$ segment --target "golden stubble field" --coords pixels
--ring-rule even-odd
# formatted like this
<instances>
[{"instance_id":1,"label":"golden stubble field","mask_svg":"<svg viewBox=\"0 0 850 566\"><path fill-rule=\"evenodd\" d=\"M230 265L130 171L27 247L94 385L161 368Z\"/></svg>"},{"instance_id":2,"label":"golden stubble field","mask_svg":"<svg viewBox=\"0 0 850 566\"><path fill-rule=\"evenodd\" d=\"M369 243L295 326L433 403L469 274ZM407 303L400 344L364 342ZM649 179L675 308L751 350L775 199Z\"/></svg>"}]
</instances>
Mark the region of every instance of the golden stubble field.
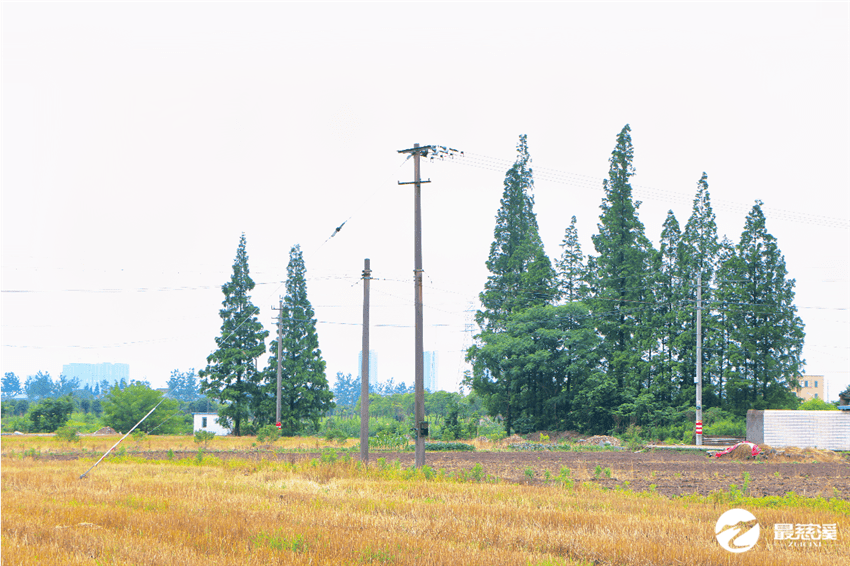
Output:
<instances>
[{"instance_id":1,"label":"golden stubble field","mask_svg":"<svg viewBox=\"0 0 850 566\"><path fill-rule=\"evenodd\" d=\"M252 458L219 458L205 454L181 459L145 459L129 456L107 458L84 479L79 478L100 455L62 459L55 447L50 454L47 441L4 437L2 444L2 560L3 565L58 564L179 564L192 565L341 564L554 565L558 564L833 565L850 561L850 502L837 498L762 497L731 500L728 494L669 498L652 493L606 488L568 477L548 484L492 481L485 468L449 475L432 470L415 472L393 461L379 461L377 453L367 469L343 455L301 459L295 463ZM714 526L720 514L737 506L755 513L762 530L758 544L748 552L733 555L719 547L714 535ZM837 541L823 541L820 547L791 547L784 541L774 541L773 524L836 524ZM113 439L83 439L94 451L111 447ZM169 441L156 439L150 449L163 450ZM241 439L228 449L248 448Z\"/></svg>"}]
</instances>

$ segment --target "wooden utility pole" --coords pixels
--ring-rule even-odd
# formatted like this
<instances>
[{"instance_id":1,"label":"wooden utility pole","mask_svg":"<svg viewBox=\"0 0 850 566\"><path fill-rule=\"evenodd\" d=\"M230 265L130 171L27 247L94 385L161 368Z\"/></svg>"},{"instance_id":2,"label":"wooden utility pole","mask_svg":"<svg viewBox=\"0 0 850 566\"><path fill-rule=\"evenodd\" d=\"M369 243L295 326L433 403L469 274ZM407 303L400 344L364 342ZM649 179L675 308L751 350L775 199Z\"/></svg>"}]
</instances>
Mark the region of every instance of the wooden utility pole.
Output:
<instances>
[{"instance_id":1,"label":"wooden utility pole","mask_svg":"<svg viewBox=\"0 0 850 566\"><path fill-rule=\"evenodd\" d=\"M282 329L283 325L282 314L283 310L282 299L280 299L279 308L277 309L271 308L279 311L278 320L277 358L277 373L276 396L276 418L275 423L281 423L281 398L282 376Z\"/></svg>"},{"instance_id":2,"label":"wooden utility pole","mask_svg":"<svg viewBox=\"0 0 850 566\"><path fill-rule=\"evenodd\" d=\"M369 259L365 259L363 273L364 289L362 343L361 366L361 393L360 397L361 403L360 444L360 460L364 465L368 465L369 417L369 364L370 360L369 329L370 289L371 272Z\"/></svg>"}]
</instances>

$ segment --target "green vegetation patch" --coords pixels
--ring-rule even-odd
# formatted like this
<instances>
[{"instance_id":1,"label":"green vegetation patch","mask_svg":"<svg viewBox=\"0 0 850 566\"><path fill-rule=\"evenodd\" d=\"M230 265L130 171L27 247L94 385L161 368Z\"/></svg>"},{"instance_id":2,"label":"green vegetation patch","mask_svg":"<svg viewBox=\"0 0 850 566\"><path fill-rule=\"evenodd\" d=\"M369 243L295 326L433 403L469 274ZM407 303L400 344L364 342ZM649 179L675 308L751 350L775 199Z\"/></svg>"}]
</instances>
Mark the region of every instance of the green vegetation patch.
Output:
<instances>
[{"instance_id":1,"label":"green vegetation patch","mask_svg":"<svg viewBox=\"0 0 850 566\"><path fill-rule=\"evenodd\" d=\"M470 444L458 442L425 442L425 451L474 451L475 447Z\"/></svg>"}]
</instances>

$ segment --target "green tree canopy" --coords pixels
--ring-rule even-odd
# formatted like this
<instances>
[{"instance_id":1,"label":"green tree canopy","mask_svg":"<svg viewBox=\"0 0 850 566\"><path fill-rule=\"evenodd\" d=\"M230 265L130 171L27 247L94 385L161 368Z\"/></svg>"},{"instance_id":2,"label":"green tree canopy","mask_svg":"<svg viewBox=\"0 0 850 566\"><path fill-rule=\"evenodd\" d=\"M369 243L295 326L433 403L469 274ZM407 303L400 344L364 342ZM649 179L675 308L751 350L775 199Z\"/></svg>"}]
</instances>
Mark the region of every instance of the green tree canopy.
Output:
<instances>
[{"instance_id":1,"label":"green tree canopy","mask_svg":"<svg viewBox=\"0 0 850 566\"><path fill-rule=\"evenodd\" d=\"M635 173L633 164L634 152L628 123L618 135L609 163L608 179L603 182L605 196L600 207L602 211L597 233L592 238L597 254L594 263L594 272L590 274L593 296L590 303L598 331L603 339L602 350L604 369L617 382L617 390L629 398L637 396L644 377L643 349L640 324L646 304L652 285L647 276L652 267L651 247L637 212L640 203L633 201L630 180Z\"/></svg>"},{"instance_id":2,"label":"green tree canopy","mask_svg":"<svg viewBox=\"0 0 850 566\"><path fill-rule=\"evenodd\" d=\"M47 398L42 400L34 406L30 408L27 417L32 422L31 432L53 432L65 425L74 409L74 404L70 395L57 398Z\"/></svg>"},{"instance_id":3,"label":"green tree canopy","mask_svg":"<svg viewBox=\"0 0 850 566\"><path fill-rule=\"evenodd\" d=\"M473 347L468 350L467 359L474 365L470 383L472 389L483 396L491 408L504 415L507 432L512 430L516 392L526 385L516 382L514 372L502 372L504 360L494 355L495 349L484 350L482 346L495 340L494 335L504 332L510 317L530 307L551 304L558 295L556 274L543 248L533 207L533 176L526 135L519 138L516 161L505 175L503 194L497 214L493 240L486 264L490 273L480 298L482 309L476 313L476 320L481 330Z\"/></svg>"},{"instance_id":4,"label":"green tree canopy","mask_svg":"<svg viewBox=\"0 0 850 566\"><path fill-rule=\"evenodd\" d=\"M805 335L803 323L794 304L794 280L786 278L787 272L784 258L779 249L776 238L767 232L761 201L757 201L746 219L740 241L733 252L723 263L718 273L719 282L718 299L726 314L728 359L725 388L732 411L738 415L746 414L747 409L794 408L798 402L792 389L798 386L797 378L803 367L802 351Z\"/></svg>"},{"instance_id":5,"label":"green tree canopy","mask_svg":"<svg viewBox=\"0 0 850 566\"><path fill-rule=\"evenodd\" d=\"M101 403L103 410L103 423L122 433L126 433L143 418L152 409L162 401L157 410L135 429L146 433L175 434L183 423L179 410L179 401L172 399L162 400L163 396L162 392L152 389L147 385L136 381L124 388L113 387Z\"/></svg>"},{"instance_id":6,"label":"green tree canopy","mask_svg":"<svg viewBox=\"0 0 850 566\"><path fill-rule=\"evenodd\" d=\"M34 376L28 376L24 385L24 391L29 399L35 401L55 396L56 387L49 374L40 371Z\"/></svg>"},{"instance_id":7,"label":"green tree canopy","mask_svg":"<svg viewBox=\"0 0 850 566\"><path fill-rule=\"evenodd\" d=\"M584 255L581 248L576 225L577 221L576 217L572 216L570 225L566 229L564 238L561 244L562 254L560 259L557 263L557 271L560 297L567 302L581 300L587 297L588 289L586 281L587 271Z\"/></svg>"},{"instance_id":8,"label":"green tree canopy","mask_svg":"<svg viewBox=\"0 0 850 566\"><path fill-rule=\"evenodd\" d=\"M2 380L2 397L11 397L18 394L22 391L22 386L19 378L12 372L6 372Z\"/></svg>"},{"instance_id":9,"label":"green tree canopy","mask_svg":"<svg viewBox=\"0 0 850 566\"><path fill-rule=\"evenodd\" d=\"M201 396L198 387L197 377L193 368L184 372L175 369L171 373L171 375L167 383L169 394L172 398L187 402L191 402L196 400Z\"/></svg>"},{"instance_id":10,"label":"green tree canopy","mask_svg":"<svg viewBox=\"0 0 850 566\"><path fill-rule=\"evenodd\" d=\"M320 350L313 309L307 295L306 270L300 246L296 245L291 248L287 270L286 295L283 301L281 314L282 320L281 363L282 370L281 401L281 432L288 435L299 434L305 422L311 422L317 428L319 418L334 407L333 394L330 390L325 373L325 363ZM276 412L277 352L277 336L270 345L268 365L264 373L265 377L264 394L257 397L253 410L262 422L272 423Z\"/></svg>"}]
</instances>

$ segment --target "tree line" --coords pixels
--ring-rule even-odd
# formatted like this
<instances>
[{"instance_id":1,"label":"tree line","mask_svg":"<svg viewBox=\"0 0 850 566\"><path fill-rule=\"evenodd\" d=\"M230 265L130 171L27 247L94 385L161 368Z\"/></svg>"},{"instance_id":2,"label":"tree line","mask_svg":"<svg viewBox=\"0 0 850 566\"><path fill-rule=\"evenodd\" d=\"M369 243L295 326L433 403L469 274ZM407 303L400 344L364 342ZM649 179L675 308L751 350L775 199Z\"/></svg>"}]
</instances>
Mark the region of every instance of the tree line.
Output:
<instances>
[{"instance_id":1,"label":"tree line","mask_svg":"<svg viewBox=\"0 0 850 566\"><path fill-rule=\"evenodd\" d=\"M628 124L619 132L610 160L596 233L591 237L596 253L585 256L580 246L575 215L566 228L560 257L553 263L544 251L533 206L533 174L526 136L520 136L515 163L507 173L487 263L489 275L480 297L481 309L475 314L480 331L466 356L473 368L465 383L483 398L488 413L503 415L507 432L556 429L570 429L595 433L617 431L633 425L664 439L674 429L692 433L696 391L697 343L696 337L697 293L701 294L703 407L741 418L749 408L793 408L799 403L793 391L803 367L804 326L794 304L794 280L787 277L786 264L775 237L768 233L761 200L756 202L747 216L738 242L718 238L706 173L698 180L691 213L683 229L672 211L667 212L657 249L645 233L632 192L634 149Z\"/></svg>"},{"instance_id":2,"label":"tree line","mask_svg":"<svg viewBox=\"0 0 850 566\"><path fill-rule=\"evenodd\" d=\"M628 124L617 135L593 241L595 255L582 253L575 215L566 228L560 257L553 262L544 251L534 210L533 173L526 135L520 136L515 164L507 171L486 267L489 273L475 318L480 330L466 356L473 368L464 381L482 406L475 414L485 413L503 420L506 433L567 429L590 433L619 432L632 425L658 438L692 433L697 373L697 303L699 294L702 337L700 352L703 405L709 418L742 417L749 408L793 408L799 403L793 392L803 368L804 327L794 304L794 280L789 278L776 238L768 232L761 200L756 202L746 218L738 243L718 237L706 173L698 181L690 215L683 229L671 209L663 224L657 249L646 235L632 191L634 149ZM248 434L275 422L278 356L282 378L280 432L290 435L319 430L319 419L339 405L352 407L359 402L360 380L338 373L335 391L329 390L313 309L307 295L306 270L299 245L291 247L280 313L280 343L264 329L249 295L255 284L250 276L245 235L241 234L230 280L222 286L221 326L215 350L198 373L174 371L168 385L176 402L189 404L211 400L221 420L236 435ZM79 382L61 376L57 383L41 372L22 383L13 373L3 378L3 393L25 391L33 400L59 398L69 393L92 398L119 394L135 384L109 388L107 383L79 390ZM404 399L412 388L391 382L370 387L370 392ZM258 358L269 352L265 367L258 366ZM140 396L148 383L131 390Z\"/></svg>"},{"instance_id":3,"label":"tree line","mask_svg":"<svg viewBox=\"0 0 850 566\"><path fill-rule=\"evenodd\" d=\"M114 383L104 380L94 386L79 387L79 378L62 376L57 380L51 379L49 373L40 371L34 376L29 376L22 388L19 377L7 372L3 379L2 428L4 432L53 432L66 425L85 432L93 432L105 425L125 433L167 395L156 414L139 426L138 430L145 433L172 434L187 434L192 432L192 413L218 410L218 405L199 392L197 374L191 369L187 371L173 370L164 391L151 388L150 383L144 380L120 380ZM15 398L23 392L27 398Z\"/></svg>"}]
</instances>

